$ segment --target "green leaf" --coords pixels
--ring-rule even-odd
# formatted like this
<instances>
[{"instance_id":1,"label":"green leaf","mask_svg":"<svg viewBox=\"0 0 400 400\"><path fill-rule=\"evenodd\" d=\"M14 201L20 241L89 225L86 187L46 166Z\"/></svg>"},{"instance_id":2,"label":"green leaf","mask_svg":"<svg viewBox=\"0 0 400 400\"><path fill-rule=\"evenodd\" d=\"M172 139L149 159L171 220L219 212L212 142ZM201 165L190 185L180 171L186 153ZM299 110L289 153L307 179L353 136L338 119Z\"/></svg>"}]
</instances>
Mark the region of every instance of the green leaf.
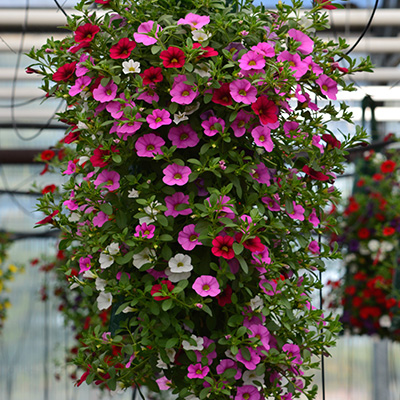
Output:
<instances>
[{"instance_id":1,"label":"green leaf","mask_svg":"<svg viewBox=\"0 0 400 400\"><path fill-rule=\"evenodd\" d=\"M171 114L175 114L178 109L178 104L173 102L171 102L171 104L169 106L169 111Z\"/></svg>"},{"instance_id":2,"label":"green leaf","mask_svg":"<svg viewBox=\"0 0 400 400\"><path fill-rule=\"evenodd\" d=\"M184 67L188 72L192 72L193 70L193 65L189 63L185 63L184 66Z\"/></svg>"},{"instance_id":3,"label":"green leaf","mask_svg":"<svg viewBox=\"0 0 400 400\"><path fill-rule=\"evenodd\" d=\"M161 49L161 47L157 45L155 45L151 47L151 53L154 55L158 53Z\"/></svg>"},{"instance_id":4,"label":"green leaf","mask_svg":"<svg viewBox=\"0 0 400 400\"><path fill-rule=\"evenodd\" d=\"M112 155L112 159L116 164L120 164L122 161L122 157L118 154L117 153L113 153Z\"/></svg>"},{"instance_id":5,"label":"green leaf","mask_svg":"<svg viewBox=\"0 0 400 400\"><path fill-rule=\"evenodd\" d=\"M244 359L248 361L252 360L251 359L251 355L249 349L246 347L242 347L241 349L241 353Z\"/></svg>"},{"instance_id":6,"label":"green leaf","mask_svg":"<svg viewBox=\"0 0 400 400\"><path fill-rule=\"evenodd\" d=\"M164 226L168 226L168 222L167 218L163 215L159 215L161 214L157 215L157 222L161 224L160 225Z\"/></svg>"},{"instance_id":7,"label":"green leaf","mask_svg":"<svg viewBox=\"0 0 400 400\"><path fill-rule=\"evenodd\" d=\"M239 255L237 256L236 257L239 262L241 267L245 274L249 273L248 272L248 267L247 263L242 256Z\"/></svg>"},{"instance_id":8,"label":"green leaf","mask_svg":"<svg viewBox=\"0 0 400 400\"><path fill-rule=\"evenodd\" d=\"M100 210L106 214L108 215L112 215L113 213L113 209L111 205L107 203L105 203L100 205Z\"/></svg>"},{"instance_id":9,"label":"green leaf","mask_svg":"<svg viewBox=\"0 0 400 400\"><path fill-rule=\"evenodd\" d=\"M285 199L285 209L288 214L292 214L294 213L294 209L292 200L288 199Z\"/></svg>"},{"instance_id":10,"label":"green leaf","mask_svg":"<svg viewBox=\"0 0 400 400\"><path fill-rule=\"evenodd\" d=\"M162 302L162 309L163 311L167 311L173 306L173 302L172 299L167 299Z\"/></svg>"},{"instance_id":11,"label":"green leaf","mask_svg":"<svg viewBox=\"0 0 400 400\"><path fill-rule=\"evenodd\" d=\"M234 242L232 248L233 246L233 249L236 255L237 255L241 254L244 248L245 247L241 244L236 242Z\"/></svg>"},{"instance_id":12,"label":"green leaf","mask_svg":"<svg viewBox=\"0 0 400 400\"><path fill-rule=\"evenodd\" d=\"M123 265L128 263L132 261L134 250L130 251L123 256L119 256L115 258L116 263L120 265Z\"/></svg>"},{"instance_id":13,"label":"green leaf","mask_svg":"<svg viewBox=\"0 0 400 400\"><path fill-rule=\"evenodd\" d=\"M208 315L212 316L212 312L209 306L205 305L203 305L202 310L206 312Z\"/></svg>"},{"instance_id":14,"label":"green leaf","mask_svg":"<svg viewBox=\"0 0 400 400\"><path fill-rule=\"evenodd\" d=\"M160 236L159 239L159 240L164 241L172 241L173 239L173 237L172 236L167 234L164 234Z\"/></svg>"},{"instance_id":15,"label":"green leaf","mask_svg":"<svg viewBox=\"0 0 400 400\"><path fill-rule=\"evenodd\" d=\"M178 338L171 338L166 342L165 347L166 348L172 348L176 345L178 344L179 340Z\"/></svg>"},{"instance_id":16,"label":"green leaf","mask_svg":"<svg viewBox=\"0 0 400 400\"><path fill-rule=\"evenodd\" d=\"M64 250L68 248L70 246L71 242L72 241L68 239L64 239L59 242L59 248L60 250Z\"/></svg>"},{"instance_id":17,"label":"green leaf","mask_svg":"<svg viewBox=\"0 0 400 400\"><path fill-rule=\"evenodd\" d=\"M93 291L91 287L86 285L84 286L83 287L83 291L88 297L89 295L89 297L93 295Z\"/></svg>"},{"instance_id":18,"label":"green leaf","mask_svg":"<svg viewBox=\"0 0 400 400\"><path fill-rule=\"evenodd\" d=\"M230 379L234 377L237 373L238 371L236 369L232 368L230 368L226 369L223 373L223 376L227 378L225 379Z\"/></svg>"}]
</instances>

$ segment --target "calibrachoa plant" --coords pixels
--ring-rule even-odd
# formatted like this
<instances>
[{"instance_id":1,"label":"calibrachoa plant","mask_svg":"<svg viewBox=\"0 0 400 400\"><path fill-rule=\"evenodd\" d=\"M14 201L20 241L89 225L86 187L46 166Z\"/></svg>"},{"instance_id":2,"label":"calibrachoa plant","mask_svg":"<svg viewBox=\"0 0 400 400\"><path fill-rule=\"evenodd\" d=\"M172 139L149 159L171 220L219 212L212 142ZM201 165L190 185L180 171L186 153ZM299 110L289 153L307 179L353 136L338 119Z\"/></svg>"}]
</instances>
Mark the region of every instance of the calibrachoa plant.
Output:
<instances>
[{"instance_id":1,"label":"calibrachoa plant","mask_svg":"<svg viewBox=\"0 0 400 400\"><path fill-rule=\"evenodd\" d=\"M74 246L76 251L69 263L79 265L78 275L70 277L71 289L95 296L90 313L111 312L110 328L94 325L82 332L84 344L74 361L86 371L78 382L95 383L111 389L145 385L154 391L170 391L182 399L243 399L316 397L310 369L318 366L318 358L334 345L334 334L340 330L338 320L311 306L311 293L320 287L318 272L324 270L323 257L336 257L327 245L318 243L316 234L332 222L321 210L340 195L332 184L343 168L345 150L366 137L361 130L340 142L327 127L328 120L352 120L344 104L337 110L329 100L335 100L338 90L352 90L343 80L344 74L369 69L368 59L358 64L345 55L349 68L341 68L334 58L343 56L346 43L323 42L314 32L327 26L327 16L320 10L330 2L322 2L299 18L300 0L291 6L279 4L275 13L245 1L230 5L220 0L161 0L147 1L97 0L98 9L92 9L93 0L78 3L78 14L67 19L72 35L59 42L50 38L45 46L29 54L37 62L29 68L43 75L43 88L49 95L65 99L67 107L58 117L72 126L63 141L75 151L66 160L61 174L70 176L62 202L55 202L52 193L45 194L38 207L48 215L39 224L51 224L62 230L61 250ZM318 98L325 100L324 105L315 103ZM66 274L72 275L67 261Z\"/></svg>"},{"instance_id":2,"label":"calibrachoa plant","mask_svg":"<svg viewBox=\"0 0 400 400\"><path fill-rule=\"evenodd\" d=\"M345 252L344 263L344 273L340 280L331 282L330 307L342 309L341 321L344 328L354 334L378 335L396 340L400 340L399 310L400 306L398 252L400 226L399 183L400 161L397 149L392 149L382 153L366 152L363 167L364 173L361 173L356 183L356 192L350 198L341 212L337 211L336 216L340 222L342 231L339 236L333 235L332 241L337 242Z\"/></svg>"},{"instance_id":3,"label":"calibrachoa plant","mask_svg":"<svg viewBox=\"0 0 400 400\"><path fill-rule=\"evenodd\" d=\"M13 264L6 265L7 252L9 247L11 243L10 239L10 235L6 233L0 233L0 334L1 334L7 314L7 310L11 305L7 295L10 289L7 285L9 281L13 281L15 273L20 272L24 269L23 268L19 268Z\"/></svg>"}]
</instances>

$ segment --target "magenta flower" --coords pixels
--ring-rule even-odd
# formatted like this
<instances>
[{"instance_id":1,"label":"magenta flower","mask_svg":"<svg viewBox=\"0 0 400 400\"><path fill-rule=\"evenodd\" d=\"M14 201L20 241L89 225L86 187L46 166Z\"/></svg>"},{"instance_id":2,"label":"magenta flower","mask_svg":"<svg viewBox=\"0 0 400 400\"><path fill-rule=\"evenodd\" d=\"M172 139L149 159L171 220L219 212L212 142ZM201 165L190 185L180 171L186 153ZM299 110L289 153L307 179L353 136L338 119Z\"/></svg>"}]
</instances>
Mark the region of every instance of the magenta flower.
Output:
<instances>
[{"instance_id":1,"label":"magenta flower","mask_svg":"<svg viewBox=\"0 0 400 400\"><path fill-rule=\"evenodd\" d=\"M88 68L82 65L82 63L86 61L89 57L89 55L84 53L80 56L80 58L79 62L76 66L75 76L80 77L86 74L89 70ZM92 57L91 60L92 61L93 61Z\"/></svg>"},{"instance_id":2,"label":"magenta flower","mask_svg":"<svg viewBox=\"0 0 400 400\"><path fill-rule=\"evenodd\" d=\"M317 241L313 240L314 241L311 241L308 247L309 251L314 254L319 254L320 250L320 247Z\"/></svg>"},{"instance_id":3,"label":"magenta flower","mask_svg":"<svg viewBox=\"0 0 400 400\"><path fill-rule=\"evenodd\" d=\"M201 125L204 129L204 133L205 135L210 137L216 135L219 131L215 125L217 123L221 125L221 132L223 132L225 128L225 122L223 119L212 116L207 120L203 121Z\"/></svg>"},{"instance_id":4,"label":"magenta flower","mask_svg":"<svg viewBox=\"0 0 400 400\"><path fill-rule=\"evenodd\" d=\"M142 223L144 224L138 225L136 226L135 231L136 232L134 235L135 237L139 237L143 238L150 239L154 237L155 226L153 225L147 225L147 223Z\"/></svg>"},{"instance_id":5,"label":"magenta flower","mask_svg":"<svg viewBox=\"0 0 400 400\"><path fill-rule=\"evenodd\" d=\"M323 154L324 152L324 146L320 143L321 137L317 135L316 135L312 137L312 145L320 149L320 153Z\"/></svg>"},{"instance_id":6,"label":"magenta flower","mask_svg":"<svg viewBox=\"0 0 400 400\"><path fill-rule=\"evenodd\" d=\"M194 249L197 245L202 245L202 244L198 239L199 235L200 234L195 231L195 224L190 224L186 226L179 232L178 237L178 243L182 246L184 250L190 251Z\"/></svg>"},{"instance_id":7,"label":"magenta flower","mask_svg":"<svg viewBox=\"0 0 400 400\"><path fill-rule=\"evenodd\" d=\"M252 370L256 369L257 365L260 363L261 359L256 350L249 347L246 347L249 353L250 353L250 359L247 358L249 358L246 354L246 356L243 355L243 349L240 349L237 355L236 356L236 360L242 363L248 370Z\"/></svg>"},{"instance_id":8,"label":"magenta flower","mask_svg":"<svg viewBox=\"0 0 400 400\"><path fill-rule=\"evenodd\" d=\"M278 55L277 60L278 62L282 62L286 61L289 63L290 69L294 72L293 76L298 80L305 74L306 74L308 70L308 66L307 63L303 62L300 56L296 53L297 54L292 54L288 51L284 51Z\"/></svg>"},{"instance_id":9,"label":"magenta flower","mask_svg":"<svg viewBox=\"0 0 400 400\"><path fill-rule=\"evenodd\" d=\"M189 180L189 176L192 172L190 168L186 166L182 166L174 163L174 164L169 165L163 170L164 176L162 180L166 184L170 186L175 185L181 186L186 184Z\"/></svg>"},{"instance_id":10,"label":"magenta flower","mask_svg":"<svg viewBox=\"0 0 400 400\"><path fill-rule=\"evenodd\" d=\"M101 211L97 213L97 214L93 219L92 221L94 226L101 228L109 219L108 215Z\"/></svg>"},{"instance_id":11,"label":"magenta flower","mask_svg":"<svg viewBox=\"0 0 400 400\"><path fill-rule=\"evenodd\" d=\"M320 221L317 216L316 214L316 210L313 208L311 213L310 214L308 218L308 220L315 228L319 226Z\"/></svg>"},{"instance_id":12,"label":"magenta flower","mask_svg":"<svg viewBox=\"0 0 400 400\"><path fill-rule=\"evenodd\" d=\"M234 360L228 359L222 359L219 364L216 368L216 371L218 375L222 375L227 369L235 369L237 372L235 376L233 377L237 380L240 379L242 375L242 371L238 368L237 364Z\"/></svg>"},{"instance_id":13,"label":"magenta flower","mask_svg":"<svg viewBox=\"0 0 400 400\"><path fill-rule=\"evenodd\" d=\"M185 125L180 125L176 127L171 128L168 134L168 139L171 140L172 144L178 148L182 148L195 147L199 142L199 138L196 132L192 128L189 124Z\"/></svg>"},{"instance_id":14,"label":"magenta flower","mask_svg":"<svg viewBox=\"0 0 400 400\"><path fill-rule=\"evenodd\" d=\"M172 123L172 121L170 118L170 114L167 110L163 109L155 109L151 114L147 116L146 120L149 125L150 129L156 129L164 125L168 125Z\"/></svg>"},{"instance_id":15,"label":"magenta flower","mask_svg":"<svg viewBox=\"0 0 400 400\"><path fill-rule=\"evenodd\" d=\"M196 14L190 13L185 16L185 18L178 19L177 25L186 24L184 25L189 25L194 29L200 29L204 26L210 23L210 16L201 16Z\"/></svg>"},{"instance_id":16,"label":"magenta flower","mask_svg":"<svg viewBox=\"0 0 400 400\"><path fill-rule=\"evenodd\" d=\"M153 104L153 101L157 103L159 101L159 97L157 93L155 91L155 84L151 83L143 87L143 90L137 98L138 100L142 100L149 104ZM139 89L136 90L139 91Z\"/></svg>"},{"instance_id":17,"label":"magenta flower","mask_svg":"<svg viewBox=\"0 0 400 400\"><path fill-rule=\"evenodd\" d=\"M186 75L180 75L174 78L174 83L170 92L170 94L172 97L171 101L180 104L184 104L186 105L191 104L198 94L198 91L196 87L188 84L184 83L187 79Z\"/></svg>"},{"instance_id":18,"label":"magenta flower","mask_svg":"<svg viewBox=\"0 0 400 400\"><path fill-rule=\"evenodd\" d=\"M139 138L138 139L135 144L135 148L139 157L149 157L153 158L157 154L163 154L161 147L166 143L160 136L150 133L151 134L146 134Z\"/></svg>"},{"instance_id":19,"label":"magenta flower","mask_svg":"<svg viewBox=\"0 0 400 400\"><path fill-rule=\"evenodd\" d=\"M261 163L256 166L257 167L252 174L253 179L260 183L267 184L265 185L270 186L272 177L268 168L262 163Z\"/></svg>"},{"instance_id":20,"label":"magenta flower","mask_svg":"<svg viewBox=\"0 0 400 400\"><path fill-rule=\"evenodd\" d=\"M199 378L204 379L204 377L209 373L209 369L210 370L208 366L204 366L204 368L201 363L199 363L192 365L194 364L189 365L188 370L188 375L187 373L188 378L193 379Z\"/></svg>"},{"instance_id":21,"label":"magenta flower","mask_svg":"<svg viewBox=\"0 0 400 400\"><path fill-rule=\"evenodd\" d=\"M294 358L294 359L290 361L294 364L302 365L302 361L300 353L300 348L298 345L292 344L285 344L282 348L283 351L286 352L289 358Z\"/></svg>"},{"instance_id":22,"label":"magenta flower","mask_svg":"<svg viewBox=\"0 0 400 400\"><path fill-rule=\"evenodd\" d=\"M120 186L120 175L116 172L115 171L103 170L98 176L94 182L96 189L99 185L106 184L102 186L102 189L108 189L109 191L113 191L119 188Z\"/></svg>"},{"instance_id":23,"label":"magenta flower","mask_svg":"<svg viewBox=\"0 0 400 400\"><path fill-rule=\"evenodd\" d=\"M67 168L63 173L63 174L70 175L74 173L75 173L77 168L75 163L71 160L69 161L68 162Z\"/></svg>"},{"instance_id":24,"label":"magenta flower","mask_svg":"<svg viewBox=\"0 0 400 400\"><path fill-rule=\"evenodd\" d=\"M299 123L294 121L286 121L284 124L284 131L286 136L290 138L296 138L300 131L298 128L299 127Z\"/></svg>"},{"instance_id":25,"label":"magenta flower","mask_svg":"<svg viewBox=\"0 0 400 400\"><path fill-rule=\"evenodd\" d=\"M167 390L171 389L172 383L167 377L163 376L163 377L157 379L156 382L160 390Z\"/></svg>"},{"instance_id":26,"label":"magenta flower","mask_svg":"<svg viewBox=\"0 0 400 400\"><path fill-rule=\"evenodd\" d=\"M70 96L74 96L80 93L90 84L92 80L90 77L86 76L81 76L83 77L79 77L75 82L75 85L74 85L70 88L69 93Z\"/></svg>"},{"instance_id":27,"label":"magenta flower","mask_svg":"<svg viewBox=\"0 0 400 400\"><path fill-rule=\"evenodd\" d=\"M135 107L135 103L132 101L124 103L118 102L120 101L115 100L115 101L108 102L106 106L106 110L110 113L113 118L117 119L121 119L124 115L124 110L126 107L133 108ZM124 100L127 101L126 97L124 93L119 94L119 98Z\"/></svg>"},{"instance_id":28,"label":"magenta flower","mask_svg":"<svg viewBox=\"0 0 400 400\"><path fill-rule=\"evenodd\" d=\"M123 123L120 127L117 121L110 130L109 134L116 132L119 138L122 138L123 140L127 140L127 137L131 136L138 130L139 130L143 123L136 120L142 117L141 116L138 112L135 116L136 121L129 121L125 118L120 118Z\"/></svg>"},{"instance_id":29,"label":"magenta flower","mask_svg":"<svg viewBox=\"0 0 400 400\"><path fill-rule=\"evenodd\" d=\"M141 43L147 46L157 43L157 33L161 30L162 30L161 26L157 24L155 35L155 38L148 35L152 30L155 22L151 20L148 21L143 23L139 25L137 33L133 33L134 39L137 43Z\"/></svg>"},{"instance_id":30,"label":"magenta flower","mask_svg":"<svg viewBox=\"0 0 400 400\"><path fill-rule=\"evenodd\" d=\"M246 132L246 124L250 121L251 117L251 115L242 110L240 110L237 115L230 127L234 132L235 137L239 137L243 136Z\"/></svg>"},{"instance_id":31,"label":"magenta flower","mask_svg":"<svg viewBox=\"0 0 400 400\"><path fill-rule=\"evenodd\" d=\"M264 202L267 206L267 208L271 211L280 211L280 206L279 199L274 199L267 197L262 197L262 202Z\"/></svg>"},{"instance_id":32,"label":"magenta flower","mask_svg":"<svg viewBox=\"0 0 400 400\"><path fill-rule=\"evenodd\" d=\"M218 295L221 291L219 287L219 284L216 278L212 276L208 275L202 275L196 279L192 286L193 290L195 290L197 294L203 297L208 297L206 296L214 297Z\"/></svg>"},{"instance_id":33,"label":"magenta flower","mask_svg":"<svg viewBox=\"0 0 400 400\"><path fill-rule=\"evenodd\" d=\"M269 255L269 251L267 247L265 246L264 245L264 249L261 251L252 252L252 257L254 260L254 262L252 261L253 264L258 264L258 265L267 264L267 265L271 264L271 259ZM256 267L258 269L257 265Z\"/></svg>"},{"instance_id":34,"label":"magenta flower","mask_svg":"<svg viewBox=\"0 0 400 400\"><path fill-rule=\"evenodd\" d=\"M233 99L238 103L251 104L256 101L257 97L257 89L252 86L248 80L245 79L241 80L236 80L229 84L230 93Z\"/></svg>"},{"instance_id":35,"label":"magenta flower","mask_svg":"<svg viewBox=\"0 0 400 400\"><path fill-rule=\"evenodd\" d=\"M259 339L266 352L270 349L270 343L271 335L267 328L264 326L260 324L253 324L249 326L249 330L252 332L249 335L250 338L255 337Z\"/></svg>"},{"instance_id":36,"label":"magenta flower","mask_svg":"<svg viewBox=\"0 0 400 400\"><path fill-rule=\"evenodd\" d=\"M309 57L304 58L303 62L307 64L309 70L311 70L314 74L318 76L322 74L323 72L323 68L318 64L314 62L312 56L307 56Z\"/></svg>"},{"instance_id":37,"label":"magenta flower","mask_svg":"<svg viewBox=\"0 0 400 400\"><path fill-rule=\"evenodd\" d=\"M269 296L273 296L276 294L282 293L281 292L281 290L277 290L277 282L276 282L273 280L268 280L264 278L262 279L261 279L259 283L259 287L263 290L263 292Z\"/></svg>"},{"instance_id":38,"label":"magenta flower","mask_svg":"<svg viewBox=\"0 0 400 400\"><path fill-rule=\"evenodd\" d=\"M188 208L180 209L178 209L179 206L185 204L189 205L189 195L185 195L185 194L181 192L177 192L170 196L165 197L165 202L168 209L166 210L164 214L166 216L172 215L174 218L179 215L189 215L192 213L192 209Z\"/></svg>"},{"instance_id":39,"label":"magenta flower","mask_svg":"<svg viewBox=\"0 0 400 400\"><path fill-rule=\"evenodd\" d=\"M313 50L314 44L314 42L309 36L302 32L298 30L294 29L290 29L288 32L288 36L294 39L295 41L300 42L300 46L296 48L298 49L296 50L303 54L306 55L310 54Z\"/></svg>"},{"instance_id":40,"label":"magenta flower","mask_svg":"<svg viewBox=\"0 0 400 400\"><path fill-rule=\"evenodd\" d=\"M260 400L260 393L258 388L252 385L245 385L237 388L237 393L234 399L235 400Z\"/></svg>"},{"instance_id":41,"label":"magenta flower","mask_svg":"<svg viewBox=\"0 0 400 400\"><path fill-rule=\"evenodd\" d=\"M338 93L337 84L333 79L324 74L323 73L316 81L316 83L320 86L321 90L321 92L327 96L329 98L333 100L336 100L336 94Z\"/></svg>"},{"instance_id":42,"label":"magenta flower","mask_svg":"<svg viewBox=\"0 0 400 400\"><path fill-rule=\"evenodd\" d=\"M265 61L264 56L254 51L249 51L240 58L239 64L240 68L245 71L264 68L266 62Z\"/></svg>"},{"instance_id":43,"label":"magenta flower","mask_svg":"<svg viewBox=\"0 0 400 400\"><path fill-rule=\"evenodd\" d=\"M81 257L79 260L80 271L78 272L81 273L90 270L91 266L91 259L94 258L90 255L86 256L88 257Z\"/></svg>"},{"instance_id":44,"label":"magenta flower","mask_svg":"<svg viewBox=\"0 0 400 400\"><path fill-rule=\"evenodd\" d=\"M286 213L288 214L290 218L295 219L302 221L304 220L304 215L305 209L301 205L297 205L293 200L293 213Z\"/></svg>"},{"instance_id":45,"label":"magenta flower","mask_svg":"<svg viewBox=\"0 0 400 400\"><path fill-rule=\"evenodd\" d=\"M265 57L274 57L275 55L275 51L274 47L270 44L266 42L261 42L254 46L250 49L252 50L258 54L259 54Z\"/></svg>"},{"instance_id":46,"label":"magenta flower","mask_svg":"<svg viewBox=\"0 0 400 400\"><path fill-rule=\"evenodd\" d=\"M270 130L268 127L264 126L258 126L252 130L251 134L253 138L255 143L259 146L264 147L264 148L267 152L271 152L273 150L274 146L273 142L270 135Z\"/></svg>"},{"instance_id":47,"label":"magenta flower","mask_svg":"<svg viewBox=\"0 0 400 400\"><path fill-rule=\"evenodd\" d=\"M95 89L93 91L93 98L101 103L105 103L110 101L114 99L116 96L117 91L118 87L111 79L108 84L105 86L100 85Z\"/></svg>"}]
</instances>

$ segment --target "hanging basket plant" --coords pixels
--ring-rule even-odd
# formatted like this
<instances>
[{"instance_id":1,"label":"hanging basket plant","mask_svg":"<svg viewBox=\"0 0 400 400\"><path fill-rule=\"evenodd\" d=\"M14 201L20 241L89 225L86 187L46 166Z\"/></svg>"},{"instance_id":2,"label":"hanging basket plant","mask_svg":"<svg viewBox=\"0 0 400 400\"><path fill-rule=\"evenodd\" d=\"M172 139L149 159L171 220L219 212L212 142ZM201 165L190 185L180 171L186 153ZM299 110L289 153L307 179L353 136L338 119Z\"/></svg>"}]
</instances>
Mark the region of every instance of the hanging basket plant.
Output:
<instances>
[{"instance_id":1,"label":"hanging basket plant","mask_svg":"<svg viewBox=\"0 0 400 400\"><path fill-rule=\"evenodd\" d=\"M71 126L62 142L74 150L66 160L62 174L70 176L62 202L56 202L51 191L44 196L38 207L48 215L40 224L49 223L63 230L60 249L76 248L71 264L79 263L78 275L70 277L71 289L92 296L91 313L110 312L110 326L106 330L100 323L82 332L84 345L74 361L86 371L77 384L94 382L111 390L145 385L154 391L170 391L182 399L241 399L314 397L318 388L312 385L312 369L319 365L318 358L327 353L341 327L336 319L311 306L312 292L321 286L317 273L324 270L323 258L338 256L327 246L317 242L317 233L335 222L324 216L323 209L340 195L332 184L343 169L345 150L364 139L362 130L339 141L327 127L327 120L352 120L345 106L332 107L338 90L351 90L342 77L347 73L369 69L368 59L358 64L345 55L349 68L341 68L333 59L343 56L346 43L323 42L314 32L327 26L327 16L321 12L321 4L299 16L300 1L294 1L292 6L279 4L275 13L246 1L229 4L219 0L96 1L79 2L76 15L69 17L67 28L73 33L61 41L50 39L42 48L29 53L36 62L29 68L43 75L43 88L50 96L65 99L67 106L58 118ZM68 262L64 273L71 275Z\"/></svg>"},{"instance_id":2,"label":"hanging basket plant","mask_svg":"<svg viewBox=\"0 0 400 400\"><path fill-rule=\"evenodd\" d=\"M397 148L380 153L372 151L366 153L362 164L362 172L357 173L356 189L354 195L350 197L343 209L337 211L335 216L340 222L341 232L339 236L333 235L332 242L337 242L344 253L344 272L341 279L329 282L332 291L328 297L329 307L341 310L341 321L345 330L357 335L377 335L399 341L400 335L399 293L400 285L399 262L400 207L398 202L399 190L399 169L400 161Z\"/></svg>"}]
</instances>

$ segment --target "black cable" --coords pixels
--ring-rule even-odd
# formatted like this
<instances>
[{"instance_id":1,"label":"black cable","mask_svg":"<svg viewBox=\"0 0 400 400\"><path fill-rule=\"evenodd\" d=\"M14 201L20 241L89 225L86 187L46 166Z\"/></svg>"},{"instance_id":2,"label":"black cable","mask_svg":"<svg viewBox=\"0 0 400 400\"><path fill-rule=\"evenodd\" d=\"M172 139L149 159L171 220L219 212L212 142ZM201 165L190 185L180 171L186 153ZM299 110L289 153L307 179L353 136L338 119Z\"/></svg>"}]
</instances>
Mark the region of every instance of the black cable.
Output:
<instances>
[{"instance_id":1,"label":"black cable","mask_svg":"<svg viewBox=\"0 0 400 400\"><path fill-rule=\"evenodd\" d=\"M60 10L65 16L66 17L68 17L68 15L63 8L58 2L57 0L54 0L55 3Z\"/></svg>"},{"instance_id":2,"label":"black cable","mask_svg":"<svg viewBox=\"0 0 400 400\"><path fill-rule=\"evenodd\" d=\"M325 374L325 357L322 348L321 357L321 373L322 393L322 400L326 400L326 395ZM323 309L323 303L322 282L322 272L323 271L319 270L319 280L321 284L321 287L319 291L320 310L322 311ZM321 237L321 233L319 233L318 236L318 243L320 247L321 245L322 239ZM322 327L321 330L321 334L323 330L323 328Z\"/></svg>"},{"instance_id":3,"label":"black cable","mask_svg":"<svg viewBox=\"0 0 400 400\"><path fill-rule=\"evenodd\" d=\"M44 96L37 96L39 97L32 98L23 102L14 104L6 105L0 105L0 108L6 108L19 107L24 106L40 99L44 99L46 97Z\"/></svg>"},{"instance_id":4,"label":"black cable","mask_svg":"<svg viewBox=\"0 0 400 400\"><path fill-rule=\"evenodd\" d=\"M378 6L379 0L376 0L375 3L374 7L369 20L363 31L357 40L354 44L345 54L346 55L348 55L353 51L363 38L368 30L371 24ZM340 58L339 58L338 62L342 60L344 58L342 57Z\"/></svg>"}]
</instances>

